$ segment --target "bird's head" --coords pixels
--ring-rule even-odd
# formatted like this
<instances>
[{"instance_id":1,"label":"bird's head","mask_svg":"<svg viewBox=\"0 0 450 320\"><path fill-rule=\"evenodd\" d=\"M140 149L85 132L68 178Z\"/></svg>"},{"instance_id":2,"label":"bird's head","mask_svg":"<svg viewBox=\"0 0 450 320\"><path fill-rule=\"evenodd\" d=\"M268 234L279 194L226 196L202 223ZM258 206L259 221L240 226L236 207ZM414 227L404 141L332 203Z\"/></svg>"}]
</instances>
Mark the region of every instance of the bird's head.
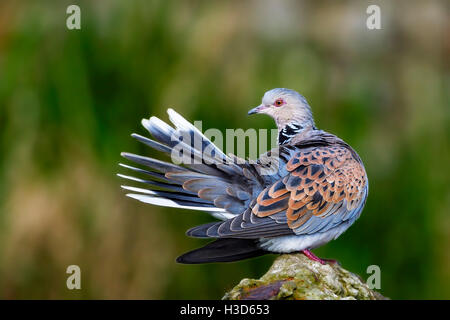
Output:
<instances>
[{"instance_id":1,"label":"bird's head","mask_svg":"<svg viewBox=\"0 0 450 320\"><path fill-rule=\"evenodd\" d=\"M280 130L288 124L295 123L300 125L305 128L310 127L314 127L314 122L311 110L305 98L294 90L282 88L277 88L266 92L262 99L262 103L248 112L249 115L254 114L266 114L270 116L274 119L279 130Z\"/></svg>"}]
</instances>

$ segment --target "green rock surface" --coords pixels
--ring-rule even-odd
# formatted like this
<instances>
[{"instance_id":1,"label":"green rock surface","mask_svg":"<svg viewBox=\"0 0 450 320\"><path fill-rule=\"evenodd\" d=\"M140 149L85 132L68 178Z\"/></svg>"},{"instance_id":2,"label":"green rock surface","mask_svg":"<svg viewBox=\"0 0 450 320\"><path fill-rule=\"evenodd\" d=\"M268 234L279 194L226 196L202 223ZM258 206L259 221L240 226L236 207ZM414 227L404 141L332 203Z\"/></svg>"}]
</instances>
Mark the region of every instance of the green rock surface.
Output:
<instances>
[{"instance_id":1,"label":"green rock surface","mask_svg":"<svg viewBox=\"0 0 450 320\"><path fill-rule=\"evenodd\" d=\"M337 264L327 264L323 265L309 259L301 253L297 254L285 254L278 257L274 262L268 272L259 279L244 279L223 297L224 300L250 300L254 299L291 300L337 300L341 299L346 300L374 300L387 299L380 294L370 289L360 277L344 269Z\"/></svg>"}]
</instances>

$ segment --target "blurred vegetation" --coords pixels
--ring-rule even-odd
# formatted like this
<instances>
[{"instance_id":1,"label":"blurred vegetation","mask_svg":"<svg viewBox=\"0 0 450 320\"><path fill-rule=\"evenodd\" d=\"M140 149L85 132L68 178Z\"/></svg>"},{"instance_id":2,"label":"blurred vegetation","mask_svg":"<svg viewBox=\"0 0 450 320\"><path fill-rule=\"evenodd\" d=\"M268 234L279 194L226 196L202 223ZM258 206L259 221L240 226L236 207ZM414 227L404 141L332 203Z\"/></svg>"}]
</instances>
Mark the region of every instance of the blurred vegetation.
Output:
<instances>
[{"instance_id":1,"label":"blurred vegetation","mask_svg":"<svg viewBox=\"0 0 450 320\"><path fill-rule=\"evenodd\" d=\"M127 198L120 189L121 181L116 176L121 150L156 156L129 136L133 132L145 134L139 119L153 115L166 119L165 108L172 107L190 120L203 120L203 128L273 128L272 120L262 116L246 117L247 110L259 103L264 91L276 87L292 88L307 96L319 127L338 135L351 144L364 160L370 181L369 199L361 218L342 237L315 251L320 256L338 259L345 268L367 278L366 268L373 263L381 267L382 294L391 298L450 298L450 144L448 3L444 1L369 1L382 7L382 30L369 31L365 25L367 1L134 1L78 1L82 14L82 29L69 31L65 25L67 7L72 1L0 1L0 298L73 298L218 299L243 277L259 278L275 259L273 255L238 263L187 266L175 264L174 258L181 253L201 245L205 241L186 238L184 232L188 227L211 220L206 214L153 207ZM82 272L82 290L69 291L66 287L66 267L72 264L80 265Z\"/></svg>"}]
</instances>

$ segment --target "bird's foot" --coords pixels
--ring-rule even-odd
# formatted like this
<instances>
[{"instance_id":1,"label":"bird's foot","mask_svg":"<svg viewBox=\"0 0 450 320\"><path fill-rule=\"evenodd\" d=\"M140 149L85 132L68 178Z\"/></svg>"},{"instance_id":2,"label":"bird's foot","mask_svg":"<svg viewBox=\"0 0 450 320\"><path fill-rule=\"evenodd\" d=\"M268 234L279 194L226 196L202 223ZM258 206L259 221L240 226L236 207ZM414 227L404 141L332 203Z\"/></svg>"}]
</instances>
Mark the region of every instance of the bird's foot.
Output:
<instances>
[{"instance_id":1,"label":"bird's foot","mask_svg":"<svg viewBox=\"0 0 450 320\"><path fill-rule=\"evenodd\" d=\"M340 265L340 264L337 260L331 259L322 259L313 254L310 250L302 250L301 252L307 257L311 260L316 261L322 264L322 265L326 264L330 264L334 265L335 264Z\"/></svg>"}]
</instances>

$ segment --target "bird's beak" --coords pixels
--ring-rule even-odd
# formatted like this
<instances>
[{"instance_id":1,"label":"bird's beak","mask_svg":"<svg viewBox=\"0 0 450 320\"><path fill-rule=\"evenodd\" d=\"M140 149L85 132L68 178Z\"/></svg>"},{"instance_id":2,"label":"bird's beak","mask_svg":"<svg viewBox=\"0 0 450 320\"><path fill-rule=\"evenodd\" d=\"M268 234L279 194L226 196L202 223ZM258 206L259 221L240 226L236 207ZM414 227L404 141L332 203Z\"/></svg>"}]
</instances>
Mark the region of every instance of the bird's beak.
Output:
<instances>
[{"instance_id":1,"label":"bird's beak","mask_svg":"<svg viewBox=\"0 0 450 320\"><path fill-rule=\"evenodd\" d=\"M268 107L262 104L252 109L248 112L248 116L249 115L260 113L265 109Z\"/></svg>"}]
</instances>

